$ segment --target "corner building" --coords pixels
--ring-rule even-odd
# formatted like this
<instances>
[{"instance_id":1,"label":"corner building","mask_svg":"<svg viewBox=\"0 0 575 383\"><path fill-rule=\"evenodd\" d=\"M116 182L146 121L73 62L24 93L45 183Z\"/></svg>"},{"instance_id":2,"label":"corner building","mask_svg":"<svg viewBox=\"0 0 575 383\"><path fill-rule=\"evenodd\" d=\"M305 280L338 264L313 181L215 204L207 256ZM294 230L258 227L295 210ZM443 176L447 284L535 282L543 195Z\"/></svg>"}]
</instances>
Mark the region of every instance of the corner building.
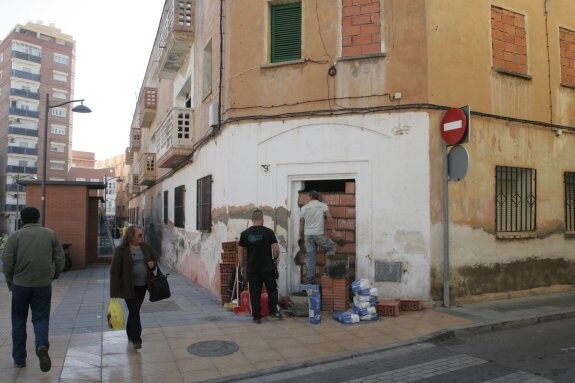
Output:
<instances>
[{"instance_id":1,"label":"corner building","mask_svg":"<svg viewBox=\"0 0 575 383\"><path fill-rule=\"evenodd\" d=\"M570 289L575 277L575 256L571 248L575 227L575 106L575 3L568 1L477 0L464 5L454 0L290 0L166 1L131 126L125 161L132 167L127 186L129 194L129 222L144 225L147 237L166 262L216 294L220 292L219 262L222 242L234 241L249 224L250 212L257 206L265 211L265 225L274 228L281 246L280 289L283 294L297 289L302 271L292 261L298 249L298 189L317 189L330 208L343 241L336 252L350 256L349 279L368 278L379 291L380 298L418 298L429 304L494 299L512 294L539 293ZM442 139L441 120L447 109L470 105L470 137L463 145L470 157L464 178L444 185L445 145Z\"/></svg>"}]
</instances>

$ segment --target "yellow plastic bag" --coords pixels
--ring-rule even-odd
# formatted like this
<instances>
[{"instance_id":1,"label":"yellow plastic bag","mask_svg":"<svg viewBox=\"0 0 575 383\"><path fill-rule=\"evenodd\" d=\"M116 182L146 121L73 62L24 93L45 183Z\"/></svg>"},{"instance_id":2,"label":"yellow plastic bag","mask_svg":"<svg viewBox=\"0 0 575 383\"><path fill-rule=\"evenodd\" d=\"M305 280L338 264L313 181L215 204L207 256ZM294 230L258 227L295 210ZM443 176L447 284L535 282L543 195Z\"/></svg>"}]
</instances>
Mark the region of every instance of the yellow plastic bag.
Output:
<instances>
[{"instance_id":1,"label":"yellow plastic bag","mask_svg":"<svg viewBox=\"0 0 575 383\"><path fill-rule=\"evenodd\" d=\"M122 308L120 302L118 298L111 298L109 303L108 314L107 318L109 327L115 330L122 330L124 327L124 320Z\"/></svg>"}]
</instances>

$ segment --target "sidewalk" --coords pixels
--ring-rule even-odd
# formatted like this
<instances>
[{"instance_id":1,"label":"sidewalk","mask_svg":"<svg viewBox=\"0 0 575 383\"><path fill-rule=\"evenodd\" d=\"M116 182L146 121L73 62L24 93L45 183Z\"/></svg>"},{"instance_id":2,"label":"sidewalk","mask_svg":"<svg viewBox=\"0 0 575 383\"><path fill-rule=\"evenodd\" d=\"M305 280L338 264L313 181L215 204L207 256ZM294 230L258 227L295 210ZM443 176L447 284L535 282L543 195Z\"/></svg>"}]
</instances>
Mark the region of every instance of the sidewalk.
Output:
<instances>
[{"instance_id":1,"label":"sidewalk","mask_svg":"<svg viewBox=\"0 0 575 383\"><path fill-rule=\"evenodd\" d=\"M172 289L172 299L155 303L146 302L142 308L143 334L143 348L137 353L127 341L124 331L108 330L106 318L108 299L108 265L95 265L83 270L69 271L54 283L50 337L51 343L52 370L45 374L40 372L37 359L33 352L33 332L30 325L28 340L28 367L21 369L14 369L11 354L10 296L2 277L0 292L0 382L164 382L233 381L286 371L418 342L441 336L450 336L459 332L488 331L504 326L514 326L575 315L575 292L466 305L462 307L429 309L418 312L403 313L398 317L351 325L340 324L326 315L318 325L311 325L306 318L289 317L282 321L267 320L261 325L253 324L250 316L236 316L222 307L218 297L164 266Z\"/></svg>"}]
</instances>

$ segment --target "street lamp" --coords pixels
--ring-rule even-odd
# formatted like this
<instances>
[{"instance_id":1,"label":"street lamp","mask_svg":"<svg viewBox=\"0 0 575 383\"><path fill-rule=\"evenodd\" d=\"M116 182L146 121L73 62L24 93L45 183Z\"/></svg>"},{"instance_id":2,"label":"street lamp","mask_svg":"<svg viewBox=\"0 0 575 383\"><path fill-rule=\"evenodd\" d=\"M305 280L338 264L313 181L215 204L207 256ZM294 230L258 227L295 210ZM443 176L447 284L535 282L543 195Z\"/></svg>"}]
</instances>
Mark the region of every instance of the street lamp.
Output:
<instances>
[{"instance_id":1,"label":"street lamp","mask_svg":"<svg viewBox=\"0 0 575 383\"><path fill-rule=\"evenodd\" d=\"M50 102L48 93L46 93L45 102L44 140L43 166L43 170L41 184L41 220L42 226L45 226L46 198L46 190L47 168L48 142L48 124L49 110L58 107L74 103L79 102L82 103L72 108L72 112L83 113L89 113L92 111L88 107L83 105L84 99L75 100L71 100L51 105Z\"/></svg>"}]
</instances>

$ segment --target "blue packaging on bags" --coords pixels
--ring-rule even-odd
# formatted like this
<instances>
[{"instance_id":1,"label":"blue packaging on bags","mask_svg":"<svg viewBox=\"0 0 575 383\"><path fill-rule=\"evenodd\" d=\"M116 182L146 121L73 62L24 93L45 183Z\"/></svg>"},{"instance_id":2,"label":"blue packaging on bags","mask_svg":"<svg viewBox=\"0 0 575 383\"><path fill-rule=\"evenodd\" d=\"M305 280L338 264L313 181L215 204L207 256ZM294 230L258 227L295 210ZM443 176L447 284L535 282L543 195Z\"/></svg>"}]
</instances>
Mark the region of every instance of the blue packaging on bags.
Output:
<instances>
[{"instance_id":1,"label":"blue packaging on bags","mask_svg":"<svg viewBox=\"0 0 575 383\"><path fill-rule=\"evenodd\" d=\"M370 287L369 280L365 279L359 279L361 280L357 280L353 281L351 287L352 287L352 291L355 293L359 292L361 290L369 289Z\"/></svg>"},{"instance_id":2,"label":"blue packaging on bags","mask_svg":"<svg viewBox=\"0 0 575 383\"><path fill-rule=\"evenodd\" d=\"M361 308L357 306L354 304L352 304L352 308L353 312L359 316L360 318L369 314L368 309L369 308Z\"/></svg>"},{"instance_id":3,"label":"blue packaging on bags","mask_svg":"<svg viewBox=\"0 0 575 383\"><path fill-rule=\"evenodd\" d=\"M334 312L332 315L333 318L342 323L347 324L358 323L359 321L359 317L358 315L354 313L349 311L344 311L346 312Z\"/></svg>"},{"instance_id":4,"label":"blue packaging on bags","mask_svg":"<svg viewBox=\"0 0 575 383\"><path fill-rule=\"evenodd\" d=\"M357 294L361 296L370 296L370 289L369 288L367 289L358 290L357 293Z\"/></svg>"},{"instance_id":5,"label":"blue packaging on bags","mask_svg":"<svg viewBox=\"0 0 575 383\"><path fill-rule=\"evenodd\" d=\"M308 290L309 312L309 322L312 324L319 324L321 321L321 297L319 292Z\"/></svg>"}]
</instances>

